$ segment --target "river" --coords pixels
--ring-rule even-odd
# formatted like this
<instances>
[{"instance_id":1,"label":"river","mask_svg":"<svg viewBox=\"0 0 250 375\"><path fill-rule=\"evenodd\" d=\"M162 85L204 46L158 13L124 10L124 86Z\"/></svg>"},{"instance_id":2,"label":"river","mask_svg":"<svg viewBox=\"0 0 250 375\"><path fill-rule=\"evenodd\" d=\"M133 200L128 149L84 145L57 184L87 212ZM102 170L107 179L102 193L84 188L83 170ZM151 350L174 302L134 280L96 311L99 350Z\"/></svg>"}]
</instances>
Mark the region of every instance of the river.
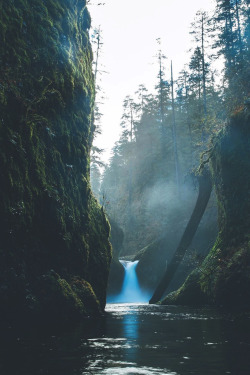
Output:
<instances>
[{"instance_id":1,"label":"river","mask_svg":"<svg viewBox=\"0 0 250 375\"><path fill-rule=\"evenodd\" d=\"M99 374L118 375L123 374L130 375L139 374L152 375L156 374L177 375L220 375L224 374L241 375L250 375L250 314L230 313L208 308L192 308L172 306L163 306L143 304L108 304L104 318L94 320L90 319L61 335L54 334L47 337L46 335L34 338L20 335L13 342L13 337L6 340L4 347L1 347L1 356L0 373L4 375L76 375Z\"/></svg>"}]
</instances>

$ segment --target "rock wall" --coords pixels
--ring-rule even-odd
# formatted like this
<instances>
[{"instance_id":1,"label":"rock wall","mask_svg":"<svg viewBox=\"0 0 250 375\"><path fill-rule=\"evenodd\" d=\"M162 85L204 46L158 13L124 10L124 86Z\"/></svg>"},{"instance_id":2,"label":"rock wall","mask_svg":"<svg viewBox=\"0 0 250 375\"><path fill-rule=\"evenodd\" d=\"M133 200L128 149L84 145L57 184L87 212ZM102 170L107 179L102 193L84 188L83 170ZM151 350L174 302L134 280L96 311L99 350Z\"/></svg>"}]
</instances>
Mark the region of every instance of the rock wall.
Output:
<instances>
[{"instance_id":1,"label":"rock wall","mask_svg":"<svg viewBox=\"0 0 250 375\"><path fill-rule=\"evenodd\" d=\"M124 268L119 261L119 256L122 251L123 247L124 234L122 229L118 225L115 221L109 218L109 220L111 227L111 234L110 239L112 246L112 250L113 254L110 270L107 293L109 297L109 295L115 295L120 293L123 283L125 273Z\"/></svg>"},{"instance_id":2,"label":"rock wall","mask_svg":"<svg viewBox=\"0 0 250 375\"><path fill-rule=\"evenodd\" d=\"M106 298L106 289L111 253L108 237L110 229L104 213L92 195L89 183L89 154L93 136L92 110L94 101L94 84L92 70L92 53L88 35L90 19L85 0L10 0L0 4L0 182L0 315L13 319L24 316L28 318L64 321L103 310Z\"/></svg>"},{"instance_id":3,"label":"rock wall","mask_svg":"<svg viewBox=\"0 0 250 375\"><path fill-rule=\"evenodd\" d=\"M180 289L168 295L162 304L202 304L206 303L236 307L250 307L250 244L249 240L250 234L250 131L250 115L249 104L236 112L222 131L213 140L210 158L210 164L218 202L218 214L219 234L214 246L201 266L190 275Z\"/></svg>"}]
</instances>

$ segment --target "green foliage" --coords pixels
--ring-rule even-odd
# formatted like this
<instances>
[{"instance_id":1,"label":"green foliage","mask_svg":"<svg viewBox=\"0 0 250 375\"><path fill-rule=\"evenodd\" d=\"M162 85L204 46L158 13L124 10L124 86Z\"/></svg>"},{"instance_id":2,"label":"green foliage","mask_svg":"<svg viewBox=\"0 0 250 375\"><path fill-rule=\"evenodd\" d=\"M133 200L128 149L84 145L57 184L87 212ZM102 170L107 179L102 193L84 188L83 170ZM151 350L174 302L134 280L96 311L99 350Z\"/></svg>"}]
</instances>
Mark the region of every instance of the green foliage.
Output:
<instances>
[{"instance_id":1,"label":"green foliage","mask_svg":"<svg viewBox=\"0 0 250 375\"><path fill-rule=\"evenodd\" d=\"M177 187L174 149L172 134L172 114L168 111L164 124L166 128L164 134L166 135L164 152L162 152L162 125L159 119L159 111L151 112L158 99L145 95L141 104L137 102L131 103L130 108L141 108L138 112L130 113L129 124L133 125L133 137L125 136L124 133L114 147L110 163L104 173L101 192L105 200L105 207L109 216L121 226L125 234L124 248L127 254L134 254L164 234L169 226L179 224L182 228L182 221L188 220L196 194L193 183L191 169L199 164L201 151L205 148L208 142L207 134L211 134L218 124L213 104L218 96L212 88L208 93L207 98L208 109L206 118L195 110L198 100L191 92L183 103L177 99L175 107L177 147L180 175L181 194L179 196ZM202 140L203 128L206 129L206 141Z\"/></svg>"},{"instance_id":2,"label":"green foliage","mask_svg":"<svg viewBox=\"0 0 250 375\"><path fill-rule=\"evenodd\" d=\"M214 138L212 143L213 147L210 155L211 165L218 203L219 213L219 228L220 232L214 246L200 267L193 272L180 289L168 296L162 303L171 304L197 304L210 303L235 307L250 308L250 274L249 219L250 201L249 196L250 186L249 165L250 161L249 146L249 127L250 123L249 108L246 107L233 115L228 125Z\"/></svg>"},{"instance_id":3,"label":"green foliage","mask_svg":"<svg viewBox=\"0 0 250 375\"><path fill-rule=\"evenodd\" d=\"M249 41L250 37L249 30L249 1L247 0L230 1L224 0L218 0L215 15L214 17L215 27L219 35L214 44L219 50L219 54L223 55L225 62L224 78L225 82L224 92L225 104L228 113L231 115L237 107L242 105L249 95L250 88L249 84L250 80L249 59Z\"/></svg>"},{"instance_id":4,"label":"green foliage","mask_svg":"<svg viewBox=\"0 0 250 375\"><path fill-rule=\"evenodd\" d=\"M115 146L109 165L104 174L102 188L103 202L110 217L117 221L124 231L125 235L124 247L129 254L133 254L161 236L167 226L175 223L177 217L184 217L180 206L186 207L185 197L186 179L192 175L192 171L207 162L210 156L206 151L211 149L211 139L224 125L228 116L241 111L249 93L249 11L245 0L234 2L220 0L217 4L215 18L216 22L204 12L198 12L191 32L195 36L189 63L181 73L177 80L177 94L174 102L176 131L176 137L173 137L173 115L170 99L169 84L165 77L165 57L160 49L158 53L159 71L155 94L149 94L143 84L139 87L135 97L127 96L124 102L124 113L122 119L123 134ZM225 66L218 77L216 70L216 53L224 56ZM227 150L227 161L233 159L233 143L224 146ZM184 191L181 206L178 191L178 178ZM226 211L227 208L221 197L218 201L219 210ZM177 156L175 150L173 138L176 138ZM152 208L152 196L157 204ZM175 206L175 212L171 211L170 205ZM216 52L211 56L212 46ZM215 179L219 172L214 171ZM238 174L244 172L239 170Z\"/></svg>"},{"instance_id":5,"label":"green foliage","mask_svg":"<svg viewBox=\"0 0 250 375\"><path fill-rule=\"evenodd\" d=\"M79 296L81 301L85 301L84 302L87 307L89 313L93 315L93 314L98 315L102 312L102 309L98 300L90 284L84 280L83 280L79 278L75 278L71 284L72 290L73 288L74 293Z\"/></svg>"},{"instance_id":6,"label":"green foliage","mask_svg":"<svg viewBox=\"0 0 250 375\"><path fill-rule=\"evenodd\" d=\"M66 280L59 277L59 275L52 271L46 274L41 276L37 283L33 297L37 302L33 308L38 315L43 315L49 321L57 320L66 323L73 319L79 318L82 314L86 314L86 310L84 305L85 301L80 294L76 292ZM32 305L29 305L29 314L32 310ZM88 310L87 303L86 305Z\"/></svg>"}]
</instances>

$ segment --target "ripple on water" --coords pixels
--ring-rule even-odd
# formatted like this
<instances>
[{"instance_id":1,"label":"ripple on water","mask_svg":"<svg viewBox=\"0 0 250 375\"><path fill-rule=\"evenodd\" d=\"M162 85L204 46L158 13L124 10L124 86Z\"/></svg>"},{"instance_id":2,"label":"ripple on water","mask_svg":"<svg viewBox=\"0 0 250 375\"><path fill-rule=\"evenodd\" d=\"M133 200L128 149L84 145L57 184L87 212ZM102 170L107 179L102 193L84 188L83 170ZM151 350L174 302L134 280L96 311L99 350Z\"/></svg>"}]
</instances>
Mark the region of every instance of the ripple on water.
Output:
<instances>
[{"instance_id":1,"label":"ripple on water","mask_svg":"<svg viewBox=\"0 0 250 375\"><path fill-rule=\"evenodd\" d=\"M136 363L131 363L119 361L111 361L111 360L106 363L107 367L103 369L100 365L99 369L96 363L94 367L91 367L86 371L83 372L82 375L87 375L92 374L99 375L103 374L114 375L153 375L157 374L166 375L179 375L175 372L173 372L167 369L147 367L146 366L140 367L138 367Z\"/></svg>"},{"instance_id":2,"label":"ripple on water","mask_svg":"<svg viewBox=\"0 0 250 375\"><path fill-rule=\"evenodd\" d=\"M212 308L199 308L185 307L185 313L182 306L173 306L155 305L151 305L143 303L140 304L122 303L120 304L107 304L106 308L106 312L119 319L121 319L125 316L133 315L139 313L142 319L143 316L147 317L148 316L159 317L164 320L208 320L221 319L222 317L227 320L231 318L230 314L226 313L219 312Z\"/></svg>"},{"instance_id":3,"label":"ripple on water","mask_svg":"<svg viewBox=\"0 0 250 375\"><path fill-rule=\"evenodd\" d=\"M165 306L138 304L107 305L105 317L101 319L86 320L83 324L61 336L47 339L43 338L39 341L28 338L5 340L0 352L3 362L0 361L0 374L23 375L89 375L93 374L124 375L219 375L249 375L250 361L249 351L250 345L250 326L249 313L232 314L208 308L194 308L175 306Z\"/></svg>"}]
</instances>

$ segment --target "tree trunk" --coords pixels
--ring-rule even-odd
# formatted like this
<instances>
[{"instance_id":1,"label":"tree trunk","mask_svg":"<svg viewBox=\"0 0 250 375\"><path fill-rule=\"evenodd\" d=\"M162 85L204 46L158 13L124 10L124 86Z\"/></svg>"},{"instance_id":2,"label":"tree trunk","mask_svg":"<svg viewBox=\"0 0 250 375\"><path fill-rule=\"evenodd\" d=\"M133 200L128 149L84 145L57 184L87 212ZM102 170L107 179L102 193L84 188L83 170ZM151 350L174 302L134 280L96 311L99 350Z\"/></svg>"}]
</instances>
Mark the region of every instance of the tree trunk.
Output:
<instances>
[{"instance_id":1,"label":"tree trunk","mask_svg":"<svg viewBox=\"0 0 250 375\"><path fill-rule=\"evenodd\" d=\"M174 87L173 74L172 59L171 62L171 86L172 106L172 137L174 152L175 171L176 179L176 185L177 187L178 195L180 198L180 172L178 155L177 146L177 138L176 129L175 110L174 91Z\"/></svg>"},{"instance_id":2,"label":"tree trunk","mask_svg":"<svg viewBox=\"0 0 250 375\"><path fill-rule=\"evenodd\" d=\"M240 55L242 59L243 51L242 41L241 30L240 20L239 11L239 7L238 0L236 0L235 4L236 6L236 14L237 24L237 28L239 41Z\"/></svg>"},{"instance_id":3,"label":"tree trunk","mask_svg":"<svg viewBox=\"0 0 250 375\"><path fill-rule=\"evenodd\" d=\"M149 302L151 304L157 303L161 298L164 292L169 285L173 277L185 254L186 250L191 243L205 210L211 194L212 188L212 183L211 176L210 172L208 168L204 168L203 173L198 177L199 187L199 193L196 204L191 217L188 223L180 242L170 263L162 279L156 289L152 297Z\"/></svg>"},{"instance_id":4,"label":"tree trunk","mask_svg":"<svg viewBox=\"0 0 250 375\"><path fill-rule=\"evenodd\" d=\"M98 68L99 56L101 46L100 39L101 41L101 37L100 35L101 31L100 26L97 33L97 43L96 58L95 69L94 76L94 80L95 84L96 84Z\"/></svg>"},{"instance_id":5,"label":"tree trunk","mask_svg":"<svg viewBox=\"0 0 250 375\"><path fill-rule=\"evenodd\" d=\"M164 156L166 144L165 134L166 136L165 131L164 112L163 93L163 75L162 60L162 56L160 51L159 56L159 65L160 63L159 77L160 83L159 81L160 87L160 107L161 125L161 141L162 153Z\"/></svg>"},{"instance_id":6,"label":"tree trunk","mask_svg":"<svg viewBox=\"0 0 250 375\"><path fill-rule=\"evenodd\" d=\"M205 64L205 60L204 43L204 19L202 15L202 72L203 90L203 107L205 117L207 114L207 108L206 91L206 77ZM203 132L202 137L204 142L204 126L203 128Z\"/></svg>"}]
</instances>

